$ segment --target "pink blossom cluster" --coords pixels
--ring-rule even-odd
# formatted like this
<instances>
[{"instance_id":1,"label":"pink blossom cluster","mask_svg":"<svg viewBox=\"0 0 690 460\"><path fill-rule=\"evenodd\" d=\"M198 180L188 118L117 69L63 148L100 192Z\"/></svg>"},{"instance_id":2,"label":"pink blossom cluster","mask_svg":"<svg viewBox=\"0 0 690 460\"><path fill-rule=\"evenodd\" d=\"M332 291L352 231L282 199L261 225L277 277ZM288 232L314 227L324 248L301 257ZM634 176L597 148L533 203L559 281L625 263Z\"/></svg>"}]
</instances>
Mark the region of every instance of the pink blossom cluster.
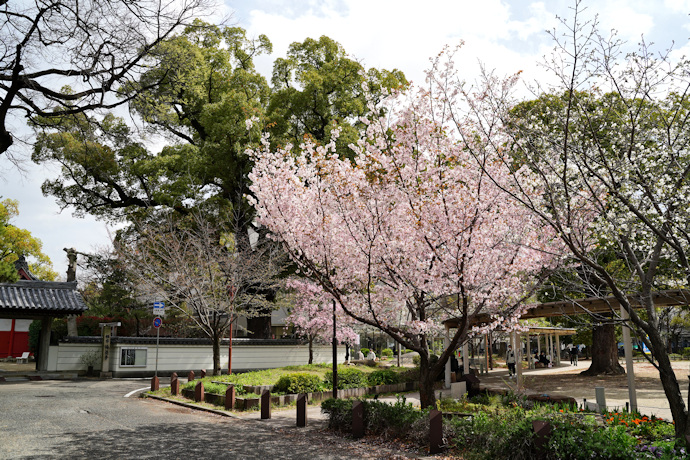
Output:
<instances>
[{"instance_id":1,"label":"pink blossom cluster","mask_svg":"<svg viewBox=\"0 0 690 460\"><path fill-rule=\"evenodd\" d=\"M332 298L317 284L308 280L294 278L288 281L287 286L294 294L294 301L292 311L286 318L286 322L294 326L298 334L310 338L314 338L318 341L331 343L333 334L333 311ZM353 344L357 342L357 334L352 327L353 319L344 313L341 307L336 304L336 340L341 343Z\"/></svg>"},{"instance_id":2,"label":"pink blossom cluster","mask_svg":"<svg viewBox=\"0 0 690 460\"><path fill-rule=\"evenodd\" d=\"M297 148L271 149L266 138L262 148L249 152L256 164L250 176L258 222L270 230L274 238L282 242L305 276L317 283L350 317L383 330L404 344L442 332L441 321L449 317L471 319L464 327L463 335L480 315L513 323L522 311L521 302L530 292L535 274L553 262L552 234L543 230L540 220L503 192L501 186L511 182L511 172L503 161L487 162L480 166L466 148L472 133L458 134L458 127L450 125L435 111L439 103L432 92L422 90L412 95L394 94L387 100L385 116L370 118L349 159L335 150L336 129L331 143L322 146L307 142Z\"/></svg>"}]
</instances>

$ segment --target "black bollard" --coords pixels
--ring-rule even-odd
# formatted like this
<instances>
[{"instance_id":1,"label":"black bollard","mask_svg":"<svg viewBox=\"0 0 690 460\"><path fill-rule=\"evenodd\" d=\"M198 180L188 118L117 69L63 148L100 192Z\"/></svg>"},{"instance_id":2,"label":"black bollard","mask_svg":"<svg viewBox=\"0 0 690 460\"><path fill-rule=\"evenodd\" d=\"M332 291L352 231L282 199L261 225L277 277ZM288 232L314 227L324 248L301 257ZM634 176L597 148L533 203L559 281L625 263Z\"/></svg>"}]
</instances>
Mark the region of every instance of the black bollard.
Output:
<instances>
[{"instance_id":1,"label":"black bollard","mask_svg":"<svg viewBox=\"0 0 690 460\"><path fill-rule=\"evenodd\" d=\"M296 405L297 409L297 427L307 427L307 394L300 394L297 399Z\"/></svg>"},{"instance_id":2,"label":"black bollard","mask_svg":"<svg viewBox=\"0 0 690 460\"><path fill-rule=\"evenodd\" d=\"M271 419L271 395L269 390L263 390L261 397L261 419Z\"/></svg>"}]
</instances>

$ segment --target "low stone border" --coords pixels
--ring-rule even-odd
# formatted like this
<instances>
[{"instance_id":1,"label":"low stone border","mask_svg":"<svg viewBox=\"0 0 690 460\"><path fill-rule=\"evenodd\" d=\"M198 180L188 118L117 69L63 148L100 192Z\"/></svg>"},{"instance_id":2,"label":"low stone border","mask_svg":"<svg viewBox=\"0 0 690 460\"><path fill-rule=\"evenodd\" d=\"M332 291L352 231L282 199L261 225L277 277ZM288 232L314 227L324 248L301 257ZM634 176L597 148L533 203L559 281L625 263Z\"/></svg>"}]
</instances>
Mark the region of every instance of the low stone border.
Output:
<instances>
[{"instance_id":1,"label":"low stone border","mask_svg":"<svg viewBox=\"0 0 690 460\"><path fill-rule=\"evenodd\" d=\"M417 382L408 382L406 383L383 385L362 388L338 389L338 396L341 398L351 398L360 397L369 394L377 394L415 391L418 386ZM243 398L240 396L236 396L235 401L235 410L248 410L260 407L260 398ZM298 394L289 394L291 395L271 396L271 404L278 406L284 406L297 401ZM326 391L322 392L317 392L307 393L308 402L319 402L332 397L333 391ZM207 402L224 407L225 405L225 394L204 393L204 397ZM272 390L273 385L268 386L244 386L244 390L248 393L252 393L261 394L263 390ZM194 399L194 389L183 389L180 394L189 399ZM213 382L228 385L230 384L226 382ZM262 390L257 391L260 387Z\"/></svg>"},{"instance_id":2,"label":"low stone border","mask_svg":"<svg viewBox=\"0 0 690 460\"><path fill-rule=\"evenodd\" d=\"M152 398L158 400L168 402L174 404L192 409L206 411L214 414L237 419L241 419L241 417L225 411L209 408L195 404L185 402L163 397L155 395L143 393L142 397L148 398Z\"/></svg>"}]
</instances>

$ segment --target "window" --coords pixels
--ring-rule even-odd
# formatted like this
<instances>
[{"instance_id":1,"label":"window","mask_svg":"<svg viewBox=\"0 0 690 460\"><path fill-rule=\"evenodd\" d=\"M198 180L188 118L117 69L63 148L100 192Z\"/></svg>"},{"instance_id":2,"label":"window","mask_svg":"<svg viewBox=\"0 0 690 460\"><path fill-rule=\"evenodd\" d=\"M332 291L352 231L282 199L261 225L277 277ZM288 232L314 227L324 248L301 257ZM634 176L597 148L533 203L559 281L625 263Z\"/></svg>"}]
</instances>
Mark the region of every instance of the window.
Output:
<instances>
[{"instance_id":1,"label":"window","mask_svg":"<svg viewBox=\"0 0 690 460\"><path fill-rule=\"evenodd\" d=\"M142 348L121 348L121 357L120 366L125 367L146 367L147 355L147 348L140 347Z\"/></svg>"}]
</instances>

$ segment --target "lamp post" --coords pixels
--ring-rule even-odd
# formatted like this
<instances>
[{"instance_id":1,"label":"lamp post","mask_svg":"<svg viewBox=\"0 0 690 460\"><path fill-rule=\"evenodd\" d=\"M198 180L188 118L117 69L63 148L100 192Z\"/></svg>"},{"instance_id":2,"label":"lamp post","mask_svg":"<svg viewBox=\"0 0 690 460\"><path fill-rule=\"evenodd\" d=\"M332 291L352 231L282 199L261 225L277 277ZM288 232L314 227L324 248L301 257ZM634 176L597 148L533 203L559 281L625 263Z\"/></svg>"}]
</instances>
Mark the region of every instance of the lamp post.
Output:
<instances>
[{"instance_id":1,"label":"lamp post","mask_svg":"<svg viewBox=\"0 0 690 460\"><path fill-rule=\"evenodd\" d=\"M334 298L333 303L333 336L332 340L333 360L332 375L333 373L333 398L337 398L337 351L336 328L336 302Z\"/></svg>"}]
</instances>

